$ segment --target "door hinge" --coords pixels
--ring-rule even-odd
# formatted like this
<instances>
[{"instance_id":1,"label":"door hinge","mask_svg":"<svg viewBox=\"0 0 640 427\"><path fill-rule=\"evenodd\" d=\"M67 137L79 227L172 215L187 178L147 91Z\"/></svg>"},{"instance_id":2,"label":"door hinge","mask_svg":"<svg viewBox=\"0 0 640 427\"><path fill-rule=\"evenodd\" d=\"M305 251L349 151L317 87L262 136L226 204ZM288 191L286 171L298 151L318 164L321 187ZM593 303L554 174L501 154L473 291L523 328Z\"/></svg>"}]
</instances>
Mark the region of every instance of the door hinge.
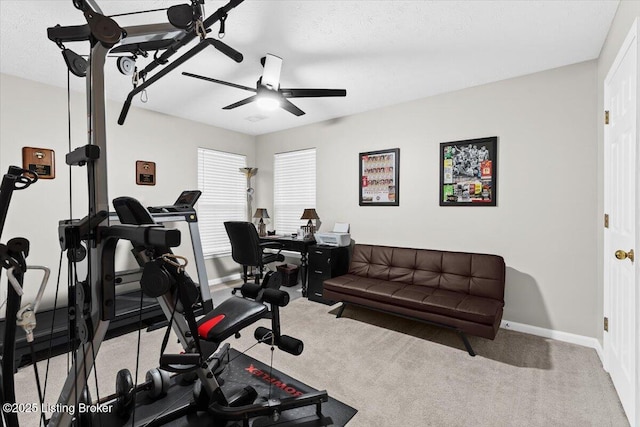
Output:
<instances>
[{"instance_id":1,"label":"door hinge","mask_svg":"<svg viewBox=\"0 0 640 427\"><path fill-rule=\"evenodd\" d=\"M607 109L605 112L605 124L608 125L609 123L609 112Z\"/></svg>"},{"instance_id":2,"label":"door hinge","mask_svg":"<svg viewBox=\"0 0 640 427\"><path fill-rule=\"evenodd\" d=\"M604 214L604 226L605 228L609 228L609 216L608 214Z\"/></svg>"},{"instance_id":3,"label":"door hinge","mask_svg":"<svg viewBox=\"0 0 640 427\"><path fill-rule=\"evenodd\" d=\"M604 317L604 331L607 331L608 333L609 328L608 321L608 317Z\"/></svg>"}]
</instances>

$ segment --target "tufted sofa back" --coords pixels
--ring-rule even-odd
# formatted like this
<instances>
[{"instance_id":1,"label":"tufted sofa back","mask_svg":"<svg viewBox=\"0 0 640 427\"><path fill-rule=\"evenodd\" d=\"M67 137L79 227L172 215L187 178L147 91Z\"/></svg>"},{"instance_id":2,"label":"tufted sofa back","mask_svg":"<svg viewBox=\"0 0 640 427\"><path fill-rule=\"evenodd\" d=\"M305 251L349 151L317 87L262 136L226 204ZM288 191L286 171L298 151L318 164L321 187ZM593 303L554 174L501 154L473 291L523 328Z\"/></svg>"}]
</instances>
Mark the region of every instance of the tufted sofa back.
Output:
<instances>
[{"instance_id":1,"label":"tufted sofa back","mask_svg":"<svg viewBox=\"0 0 640 427\"><path fill-rule=\"evenodd\" d=\"M415 285L426 286L504 301L505 271L504 259L500 256L495 255L440 251L434 250L401 248L356 244L353 251L349 269L349 273L357 276Z\"/></svg>"}]
</instances>

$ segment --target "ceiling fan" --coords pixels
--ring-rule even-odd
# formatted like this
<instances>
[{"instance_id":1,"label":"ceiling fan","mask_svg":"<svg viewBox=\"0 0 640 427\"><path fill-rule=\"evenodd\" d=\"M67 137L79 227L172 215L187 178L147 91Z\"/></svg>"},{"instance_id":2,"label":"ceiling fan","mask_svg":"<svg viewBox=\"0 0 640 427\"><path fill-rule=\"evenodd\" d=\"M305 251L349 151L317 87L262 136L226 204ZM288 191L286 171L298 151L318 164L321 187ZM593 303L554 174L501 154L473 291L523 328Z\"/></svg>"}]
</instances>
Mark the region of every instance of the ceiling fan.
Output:
<instances>
[{"instance_id":1,"label":"ceiling fan","mask_svg":"<svg viewBox=\"0 0 640 427\"><path fill-rule=\"evenodd\" d=\"M230 110L255 101L262 107L266 109L275 109L279 107L297 116L300 116L306 113L289 101L288 98L323 97L342 97L346 96L346 89L314 89L292 88L280 88L280 76L282 65L282 59L272 54L268 54L260 60L264 69L262 75L258 81L255 88L248 87L186 72L181 73L186 76L254 92L256 94L232 104L222 107L226 110Z\"/></svg>"}]
</instances>

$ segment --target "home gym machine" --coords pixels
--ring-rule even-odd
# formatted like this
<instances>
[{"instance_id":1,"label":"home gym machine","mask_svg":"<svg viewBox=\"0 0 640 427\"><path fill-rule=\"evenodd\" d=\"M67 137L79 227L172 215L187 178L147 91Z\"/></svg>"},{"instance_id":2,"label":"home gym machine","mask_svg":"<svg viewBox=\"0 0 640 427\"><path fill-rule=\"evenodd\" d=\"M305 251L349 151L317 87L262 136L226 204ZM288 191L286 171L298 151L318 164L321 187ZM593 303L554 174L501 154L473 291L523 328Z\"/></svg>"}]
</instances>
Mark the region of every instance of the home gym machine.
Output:
<instances>
[{"instance_id":1,"label":"home gym machine","mask_svg":"<svg viewBox=\"0 0 640 427\"><path fill-rule=\"evenodd\" d=\"M16 324L20 322L28 336L32 334L35 324L35 313L38 304L29 304L21 308L23 280L28 267L26 261L29 251L30 244L27 239L20 237L10 239L6 244L0 243L0 276L3 270L7 270L8 284L6 303L4 340L1 363L0 402L5 403L15 403L15 388L13 377L15 370L15 363L14 353L16 337ZM38 180L38 174L15 166L10 166L0 185L0 239L2 236L9 207L14 191L24 190L28 188ZM17 413L3 413L9 426L18 426ZM38 293L38 300L42 296L49 270L45 269L45 277Z\"/></svg>"},{"instance_id":2,"label":"home gym machine","mask_svg":"<svg viewBox=\"0 0 640 427\"><path fill-rule=\"evenodd\" d=\"M170 248L133 242L134 246L133 253L144 268L141 284L145 294L157 297L184 349L184 354L164 354L168 336L168 329L163 341L160 368L166 371L179 373L195 371L198 378L194 393L194 401L180 407L177 411L154 419L152 425L162 425L190 412L206 409L217 419L242 421L248 426L249 419L258 416L275 416L276 422L282 411L316 404L317 425L326 425L330 420L322 417L321 404L329 398L324 391L280 399L273 399L254 404L257 394L251 386L247 386L231 397L226 397L219 383L216 373L220 372L229 357L229 343L219 347L221 343L262 318L271 318L271 329L259 326L254 333L256 339L294 355L301 355L304 346L300 340L281 334L279 308L288 305L289 293L279 290L282 280L280 273L273 273L266 278L261 285L245 284L241 289L242 297L233 296L225 300L196 322L191 308L197 300L198 294L192 282L183 270L180 257L172 255ZM151 215L137 200L127 197L121 197L112 201L121 223L137 226L152 226L156 223Z\"/></svg>"},{"instance_id":3,"label":"home gym machine","mask_svg":"<svg viewBox=\"0 0 640 427\"><path fill-rule=\"evenodd\" d=\"M143 294L138 285L143 271L142 267L135 268L126 262L116 273L115 317L109 324L106 339L111 339L134 331L144 326L155 330L168 322L157 300ZM37 314L37 327L29 338L23 334L18 334L14 343L15 365L17 369L31 364L35 361L43 360L69 352L68 315L68 306L57 304L57 308L41 310ZM159 224L183 225L187 233L182 234L183 245L187 239L191 244L190 264L194 265L198 284L209 283L201 243L198 222L198 216L194 206L201 192L197 190L187 190L182 192L176 201L171 205L147 207L153 218ZM198 316L213 309L209 286L199 286L201 295L200 306L197 310ZM116 212L110 212L109 217L111 223L116 225L119 221ZM4 331L5 319L0 319L0 331ZM0 339L0 353L4 345L4 340Z\"/></svg>"},{"instance_id":4,"label":"home gym machine","mask_svg":"<svg viewBox=\"0 0 640 427\"><path fill-rule=\"evenodd\" d=\"M210 27L218 21L223 35L227 14L244 0L232 0L205 19L203 10L204 0L191 0L190 4L171 6L167 11L168 23L121 28L112 18L104 15L95 0L73 0L73 5L85 15L86 25L48 28L48 37L60 47L70 72L87 80L88 144L72 151L66 157L67 165L87 167L89 206L87 216L80 220L61 220L58 232L62 250L73 253L87 246L87 280L74 280L69 287L69 329L73 335L72 364L55 406L63 410L54 411L49 420L41 413L41 424L49 427L135 425L135 395L143 389L151 389L155 395L166 392L164 375L152 372L147 383L135 386L125 371L118 374L116 395L91 399L87 386L100 346L115 315L115 250L119 240L131 241L137 261L143 268L140 284L144 293L157 299L169 323L161 351L160 368L195 379L193 400L172 411L165 410L153 419L145 422L145 426L173 425L186 414L199 413L211 416L207 425L225 426L231 421L248 427L261 416L277 422L282 414L297 408L309 407L315 411L316 420L312 425L328 425L332 420L322 415L322 404L329 399L325 390L288 397L260 399L249 385L231 397L223 391L218 376L229 358L229 345L221 343L261 319L271 318L271 329L259 326L254 335L257 340L295 355L301 354L303 347L302 341L281 334L279 308L288 305L288 293L279 290L279 277L277 273L259 285L245 285L242 290L243 297L232 296L196 320L193 308L201 301L197 287L184 270L186 259L170 251L181 243L180 231L161 227L137 200L126 197L117 198L113 202L120 224L111 224L107 186L107 151L104 86L104 66L108 53L128 53L128 61L117 60L120 71L126 74L132 69L131 59L156 50L155 58L142 70L134 70L134 88L127 98L118 122L123 125L133 97L210 45L238 63L242 60L242 55L219 40L207 36ZM27 267L28 241L12 239L1 252L3 265L20 267L12 273L18 283ZM15 403L12 368L3 366L2 397L4 402ZM115 405L117 417L101 418L102 413L86 413L79 409L92 404ZM90 42L90 54L87 61L64 46L69 42ZM170 328L177 336L184 351L179 354L164 354ZM37 175L17 169L9 170L26 188L37 180ZM197 45L173 61L168 61L179 49L199 37ZM19 423L14 413L2 413L9 427L16 427ZM4 345L5 353L13 347ZM291 419L289 425L295 425L297 420ZM2 360L13 360L12 354ZM0 200L6 197L3 189ZM164 67L151 75L157 67ZM5 340L12 337L5 332Z\"/></svg>"}]
</instances>

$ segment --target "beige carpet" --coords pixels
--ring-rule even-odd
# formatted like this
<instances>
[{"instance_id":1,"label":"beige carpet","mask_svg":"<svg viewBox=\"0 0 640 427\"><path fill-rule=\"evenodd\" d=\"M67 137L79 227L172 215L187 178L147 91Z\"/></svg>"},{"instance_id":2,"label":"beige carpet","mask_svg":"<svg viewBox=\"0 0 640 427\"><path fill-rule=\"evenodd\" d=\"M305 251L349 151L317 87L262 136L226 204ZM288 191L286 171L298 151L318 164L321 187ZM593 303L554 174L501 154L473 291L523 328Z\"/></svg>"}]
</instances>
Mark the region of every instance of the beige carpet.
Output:
<instances>
[{"instance_id":1,"label":"beige carpet","mask_svg":"<svg viewBox=\"0 0 640 427\"><path fill-rule=\"evenodd\" d=\"M297 337L305 341L305 352L298 358L277 350L274 355L274 367L318 389L326 389L331 396L359 410L348 427L398 426L629 426L610 380L593 349L501 329L494 341L470 337L471 343L478 354L475 358L469 356L455 333L415 322L362 309L348 308L341 319L335 319L336 308L298 299L282 310L283 333ZM123 366L135 371L136 333L103 343L97 362L101 397L114 391L115 372ZM143 333L140 375L157 364L162 331ZM33 368L21 369L16 376L18 395L21 402L36 402L37 396L33 383ZM66 367L66 357L57 357L47 393L51 397L59 391ZM253 328L249 328L239 340L231 340L233 347L241 351L253 344ZM247 354L269 364L270 348L262 344L251 349ZM23 426L37 426L37 417L21 416ZM44 378L44 363L40 363L40 375Z\"/></svg>"}]
</instances>

